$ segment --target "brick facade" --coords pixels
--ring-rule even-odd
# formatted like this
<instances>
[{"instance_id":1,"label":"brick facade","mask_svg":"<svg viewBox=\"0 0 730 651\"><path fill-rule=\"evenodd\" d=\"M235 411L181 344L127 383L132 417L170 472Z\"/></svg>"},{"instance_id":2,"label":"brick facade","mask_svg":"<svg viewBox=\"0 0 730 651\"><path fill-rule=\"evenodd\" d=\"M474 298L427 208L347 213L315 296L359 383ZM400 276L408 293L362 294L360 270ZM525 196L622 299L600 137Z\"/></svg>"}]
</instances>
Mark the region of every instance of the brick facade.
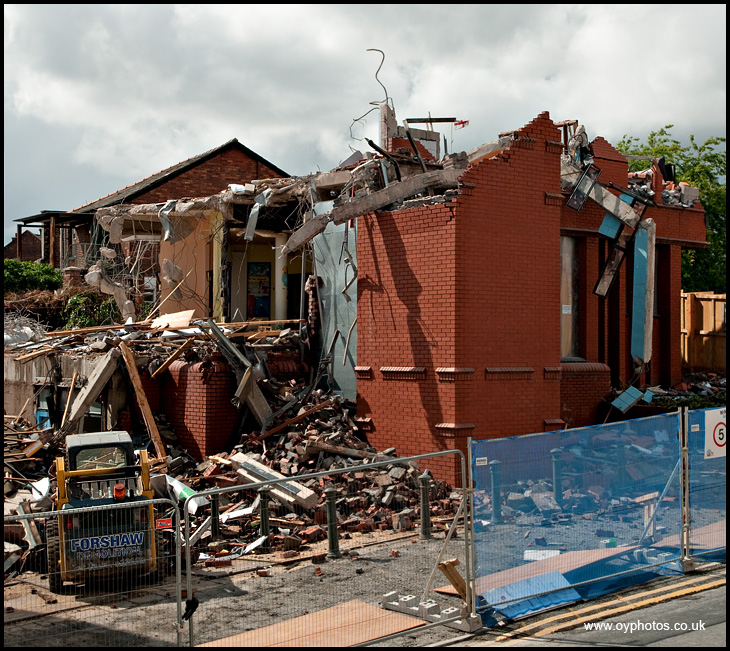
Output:
<instances>
[{"instance_id":1,"label":"brick facade","mask_svg":"<svg viewBox=\"0 0 730 651\"><path fill-rule=\"evenodd\" d=\"M162 184L129 200L129 203L139 204L164 202L171 199L202 197L214 195L225 189L232 183L243 183L258 179L279 177L281 175L237 148L229 148L167 180Z\"/></svg>"},{"instance_id":2,"label":"brick facade","mask_svg":"<svg viewBox=\"0 0 730 651\"><path fill-rule=\"evenodd\" d=\"M380 448L395 446L400 457L456 448L466 452L467 438L485 439L595 424L598 404L619 381L631 382L633 373L630 355L631 259L628 255L607 300L592 293L609 249L606 239L597 233L606 212L590 200L579 213L566 206L560 178L560 133L545 112L516 133L515 141L499 155L476 162L462 174L459 195L451 200L361 217L358 235L358 419L368 424L370 443ZM705 241L703 210L659 206L646 212L657 224L659 274L654 359L648 375L653 382L674 383L682 373L679 355L680 245ZM587 362L561 364L560 317L560 235L575 237L580 262L578 290L580 356ZM595 164L602 169L601 182L627 186L627 160L602 138L592 142ZM457 485L461 483L459 462L440 457L423 465Z\"/></svg>"},{"instance_id":3,"label":"brick facade","mask_svg":"<svg viewBox=\"0 0 730 651\"><path fill-rule=\"evenodd\" d=\"M607 396L611 389L611 370L607 365L596 363L565 363L561 363L561 418L568 428L580 427L595 424L599 421L599 406L603 398Z\"/></svg>"},{"instance_id":4,"label":"brick facade","mask_svg":"<svg viewBox=\"0 0 730 651\"><path fill-rule=\"evenodd\" d=\"M220 355L216 353L203 361L191 364L182 360L177 360L170 365L161 382L161 408L168 416L180 443L195 459L202 460L207 456L225 450L233 435L239 412L230 401L237 387L234 373Z\"/></svg>"},{"instance_id":5,"label":"brick facade","mask_svg":"<svg viewBox=\"0 0 730 651\"><path fill-rule=\"evenodd\" d=\"M42 244L41 239L30 231L24 230L21 235L21 252L20 261L35 261L41 259L42 255ZM18 250L17 233L8 244L4 248L4 259L19 259Z\"/></svg>"},{"instance_id":6,"label":"brick facade","mask_svg":"<svg viewBox=\"0 0 730 651\"><path fill-rule=\"evenodd\" d=\"M159 379L152 380L146 367L139 368L143 388L153 414L161 411L166 414L178 438L179 447L187 450L192 457L199 461L205 460L206 456L222 452L229 447L240 412L230 403L236 388L235 377L230 367L219 353L215 353L202 362L190 363L180 360L173 362L166 373ZM135 422L144 429L142 412L133 398L119 413L117 428L132 432Z\"/></svg>"}]
</instances>

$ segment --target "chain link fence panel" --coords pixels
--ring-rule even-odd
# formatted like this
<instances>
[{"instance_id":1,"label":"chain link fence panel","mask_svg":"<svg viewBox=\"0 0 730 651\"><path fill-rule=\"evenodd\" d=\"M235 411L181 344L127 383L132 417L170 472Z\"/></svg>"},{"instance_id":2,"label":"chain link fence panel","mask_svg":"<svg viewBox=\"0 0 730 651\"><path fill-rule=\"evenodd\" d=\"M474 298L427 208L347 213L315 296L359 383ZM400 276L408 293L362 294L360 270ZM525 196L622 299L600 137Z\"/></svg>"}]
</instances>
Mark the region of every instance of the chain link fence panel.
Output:
<instances>
[{"instance_id":1,"label":"chain link fence panel","mask_svg":"<svg viewBox=\"0 0 730 651\"><path fill-rule=\"evenodd\" d=\"M466 495L432 479L426 470L430 457L460 454L465 475L464 455L454 450L444 453L366 463L285 479L267 480L265 469L239 456L239 477L248 477L249 484L206 491L188 496L185 503L185 548L190 557L185 588L190 646L292 646L370 644L387 637L389 645L411 646L422 628L448 620L455 626L468 626L468 594L461 597L446 574L436 568L441 563L457 584L470 585L470 530L464 523Z\"/></svg>"},{"instance_id":2,"label":"chain link fence panel","mask_svg":"<svg viewBox=\"0 0 730 651\"><path fill-rule=\"evenodd\" d=\"M479 610L486 625L538 611L566 602L590 598L663 573L680 573L682 508L680 496L680 420L678 412L659 416L590 427L502 439L472 442L472 469L475 487L474 504L476 569L475 584Z\"/></svg>"},{"instance_id":3,"label":"chain link fence panel","mask_svg":"<svg viewBox=\"0 0 730 651\"><path fill-rule=\"evenodd\" d=\"M5 517L4 645L9 646L110 647L148 646L178 646L180 637L179 630L180 615L179 510L176 504L166 499L126 501L90 507L32 513L29 504L20 507L18 514Z\"/></svg>"},{"instance_id":4,"label":"chain link fence panel","mask_svg":"<svg viewBox=\"0 0 730 651\"><path fill-rule=\"evenodd\" d=\"M688 519L689 531L689 551L690 557L699 561L726 561L726 458L725 454L726 432L726 407L690 411L688 415L688 450L689 480L688 493L689 515Z\"/></svg>"}]
</instances>

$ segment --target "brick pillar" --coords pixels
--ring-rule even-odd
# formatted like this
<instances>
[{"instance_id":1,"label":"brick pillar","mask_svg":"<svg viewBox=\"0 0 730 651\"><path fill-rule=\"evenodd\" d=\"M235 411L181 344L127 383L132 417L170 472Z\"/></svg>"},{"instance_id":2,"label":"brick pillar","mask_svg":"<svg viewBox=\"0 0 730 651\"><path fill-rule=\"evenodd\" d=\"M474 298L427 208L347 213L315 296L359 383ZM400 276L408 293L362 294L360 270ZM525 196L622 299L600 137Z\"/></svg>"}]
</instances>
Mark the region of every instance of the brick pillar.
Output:
<instances>
[{"instance_id":1,"label":"brick pillar","mask_svg":"<svg viewBox=\"0 0 730 651\"><path fill-rule=\"evenodd\" d=\"M202 362L191 364L179 359L173 362L164 377L161 389L161 400L164 411L168 414L181 444L196 459L203 460L206 456L222 452L229 441L238 418L238 410L232 405L231 400L236 388L235 376L220 354L215 353Z\"/></svg>"},{"instance_id":2,"label":"brick pillar","mask_svg":"<svg viewBox=\"0 0 730 651\"><path fill-rule=\"evenodd\" d=\"M662 254L659 259L659 273L663 281L657 289L658 310L660 315L659 324L655 318L655 323L660 329L660 341L658 350L653 355L660 354L662 358L659 381L664 386L672 386L682 379L681 334L679 326L681 322L681 248L677 245L662 247Z\"/></svg>"},{"instance_id":3,"label":"brick pillar","mask_svg":"<svg viewBox=\"0 0 730 651\"><path fill-rule=\"evenodd\" d=\"M82 269L78 267L68 267L63 270L63 279L64 285L68 286L77 287L82 285Z\"/></svg>"}]
</instances>

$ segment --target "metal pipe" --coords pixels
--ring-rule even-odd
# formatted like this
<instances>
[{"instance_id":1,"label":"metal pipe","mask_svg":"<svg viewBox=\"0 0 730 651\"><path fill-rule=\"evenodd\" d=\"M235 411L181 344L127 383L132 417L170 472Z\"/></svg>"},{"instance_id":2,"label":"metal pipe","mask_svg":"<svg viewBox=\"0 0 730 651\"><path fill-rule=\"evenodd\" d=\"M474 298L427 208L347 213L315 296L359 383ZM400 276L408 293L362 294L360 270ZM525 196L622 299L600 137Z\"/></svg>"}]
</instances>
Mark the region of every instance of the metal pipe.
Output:
<instances>
[{"instance_id":1,"label":"metal pipe","mask_svg":"<svg viewBox=\"0 0 730 651\"><path fill-rule=\"evenodd\" d=\"M494 460L489 463L491 474L492 518L493 523L502 523L501 505L500 484L500 468L501 462L497 460Z\"/></svg>"},{"instance_id":2,"label":"metal pipe","mask_svg":"<svg viewBox=\"0 0 730 651\"><path fill-rule=\"evenodd\" d=\"M332 483L323 492L326 499L328 542L329 550L327 556L328 559L336 559L342 556L339 549L337 514L336 508L337 490Z\"/></svg>"},{"instance_id":3,"label":"metal pipe","mask_svg":"<svg viewBox=\"0 0 730 651\"><path fill-rule=\"evenodd\" d=\"M270 550L269 538L270 534L269 511L270 492L271 488L268 486L262 486L257 490L260 498L259 510L260 518L260 528L259 530L260 536L265 536L266 540L262 546L262 551L267 554Z\"/></svg>"},{"instance_id":4,"label":"metal pipe","mask_svg":"<svg viewBox=\"0 0 730 651\"><path fill-rule=\"evenodd\" d=\"M426 469L423 474L418 477L420 485L420 496L421 514L420 537L422 539L431 539L430 506L429 496L430 488L430 475Z\"/></svg>"}]
</instances>

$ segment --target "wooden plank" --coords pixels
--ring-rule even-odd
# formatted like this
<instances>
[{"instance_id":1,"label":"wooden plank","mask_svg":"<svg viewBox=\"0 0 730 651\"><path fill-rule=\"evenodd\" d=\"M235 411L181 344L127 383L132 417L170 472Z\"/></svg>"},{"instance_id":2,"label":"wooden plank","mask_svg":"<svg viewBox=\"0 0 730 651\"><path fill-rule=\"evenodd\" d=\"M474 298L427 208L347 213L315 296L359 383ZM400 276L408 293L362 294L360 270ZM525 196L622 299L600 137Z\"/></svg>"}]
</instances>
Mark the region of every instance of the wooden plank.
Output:
<instances>
[{"instance_id":1,"label":"wooden plank","mask_svg":"<svg viewBox=\"0 0 730 651\"><path fill-rule=\"evenodd\" d=\"M19 412L17 416L13 417L13 423L18 420L22 418L31 400L31 396L27 398L22 408Z\"/></svg>"},{"instance_id":2,"label":"wooden plank","mask_svg":"<svg viewBox=\"0 0 730 651\"><path fill-rule=\"evenodd\" d=\"M78 375L78 371L74 371L74 372L70 386L66 404L61 422L61 428L65 424L71 402L72 401L73 393Z\"/></svg>"},{"instance_id":3,"label":"wooden plank","mask_svg":"<svg viewBox=\"0 0 730 651\"><path fill-rule=\"evenodd\" d=\"M332 399L329 399L321 403L292 418L264 433L251 439L253 441L257 441L276 433L291 425L300 421L310 414L320 410L332 404Z\"/></svg>"},{"instance_id":4,"label":"wooden plank","mask_svg":"<svg viewBox=\"0 0 730 651\"><path fill-rule=\"evenodd\" d=\"M52 346L44 346L44 347L26 354L19 356L14 360L17 362L24 363L31 360L36 358L47 354L55 350Z\"/></svg>"},{"instance_id":5,"label":"wooden plank","mask_svg":"<svg viewBox=\"0 0 730 651\"><path fill-rule=\"evenodd\" d=\"M466 589L466 584L464 579L455 568L459 563L458 559L454 558L438 564L438 569L444 574L461 598L466 602L467 598Z\"/></svg>"},{"instance_id":6,"label":"wooden plank","mask_svg":"<svg viewBox=\"0 0 730 651\"><path fill-rule=\"evenodd\" d=\"M245 371L242 379L235 393L235 398L241 402L245 402L248 406L261 426L264 426L268 418L271 416L272 412L270 407L253 376L251 366Z\"/></svg>"},{"instance_id":7,"label":"wooden plank","mask_svg":"<svg viewBox=\"0 0 730 651\"><path fill-rule=\"evenodd\" d=\"M117 324L109 324L111 325L97 326L92 326L67 330L58 330L45 332L43 336L50 337L54 337L68 335L81 335L83 334L99 332L111 330L117 330L126 326L124 326Z\"/></svg>"},{"instance_id":8,"label":"wooden plank","mask_svg":"<svg viewBox=\"0 0 730 651\"><path fill-rule=\"evenodd\" d=\"M256 461L241 451L229 458L238 475L244 482L253 483L275 480L289 480L282 484L273 485L270 492L279 500L290 505L298 505L306 509L313 509L319 503L319 495L303 485Z\"/></svg>"},{"instance_id":9,"label":"wooden plank","mask_svg":"<svg viewBox=\"0 0 730 651\"><path fill-rule=\"evenodd\" d=\"M86 412L104 388L116 369L120 351L113 347L95 367L89 378L87 383L76 396L72 405L66 421L55 436L54 440L59 441L64 439L66 435L71 433L76 423Z\"/></svg>"},{"instance_id":10,"label":"wooden plank","mask_svg":"<svg viewBox=\"0 0 730 651\"><path fill-rule=\"evenodd\" d=\"M325 610L315 612L273 625L206 643L196 646L261 647L350 647L382 637L425 625L427 622L401 613L385 610L358 600L353 600Z\"/></svg>"},{"instance_id":11,"label":"wooden plank","mask_svg":"<svg viewBox=\"0 0 730 651\"><path fill-rule=\"evenodd\" d=\"M152 439L158 459L166 460L166 451L158 430L142 385L141 379L138 372L132 351L124 342L120 342L119 346L137 397L138 403L142 412L144 420Z\"/></svg>"},{"instance_id":12,"label":"wooden plank","mask_svg":"<svg viewBox=\"0 0 730 651\"><path fill-rule=\"evenodd\" d=\"M193 345L195 341L195 337L189 337L176 351L172 353L158 369L151 375L151 379L155 379L165 372L169 367L182 353Z\"/></svg>"}]
</instances>

